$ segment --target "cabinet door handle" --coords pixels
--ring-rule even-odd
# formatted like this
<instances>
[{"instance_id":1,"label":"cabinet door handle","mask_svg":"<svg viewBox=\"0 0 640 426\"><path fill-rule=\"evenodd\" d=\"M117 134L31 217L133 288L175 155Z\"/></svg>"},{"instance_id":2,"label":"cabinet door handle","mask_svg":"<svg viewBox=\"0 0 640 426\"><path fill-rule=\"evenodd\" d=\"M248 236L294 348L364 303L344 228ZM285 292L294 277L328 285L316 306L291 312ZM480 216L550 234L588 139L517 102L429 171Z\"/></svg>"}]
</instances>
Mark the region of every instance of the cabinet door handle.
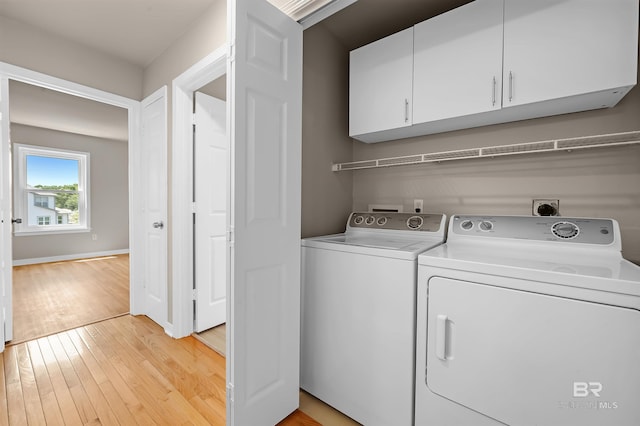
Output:
<instances>
[{"instance_id":1,"label":"cabinet door handle","mask_svg":"<svg viewBox=\"0 0 640 426\"><path fill-rule=\"evenodd\" d=\"M513 74L511 70L509 73L509 102L511 102L513 98Z\"/></svg>"},{"instance_id":2,"label":"cabinet door handle","mask_svg":"<svg viewBox=\"0 0 640 426\"><path fill-rule=\"evenodd\" d=\"M496 78L494 75L492 85L492 106L495 106L496 102L496 89L497 81L496 83Z\"/></svg>"},{"instance_id":3,"label":"cabinet door handle","mask_svg":"<svg viewBox=\"0 0 640 426\"><path fill-rule=\"evenodd\" d=\"M408 110L409 104L408 99L405 98L405 123L407 123L409 119Z\"/></svg>"}]
</instances>

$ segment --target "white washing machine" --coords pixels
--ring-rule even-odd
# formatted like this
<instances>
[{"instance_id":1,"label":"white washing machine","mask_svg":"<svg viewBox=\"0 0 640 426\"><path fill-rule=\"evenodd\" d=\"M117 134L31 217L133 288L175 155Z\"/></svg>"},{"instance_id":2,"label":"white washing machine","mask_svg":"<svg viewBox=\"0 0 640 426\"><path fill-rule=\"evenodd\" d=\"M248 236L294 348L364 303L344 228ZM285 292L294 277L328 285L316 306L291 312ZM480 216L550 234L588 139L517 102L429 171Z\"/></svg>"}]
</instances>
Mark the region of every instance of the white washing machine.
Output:
<instances>
[{"instance_id":1,"label":"white washing machine","mask_svg":"<svg viewBox=\"0 0 640 426\"><path fill-rule=\"evenodd\" d=\"M369 426L412 425L414 412L416 280L418 254L444 242L446 216L439 214L376 213L351 213L345 233L302 240L302 279L301 385L303 389L359 422Z\"/></svg>"},{"instance_id":2,"label":"white washing machine","mask_svg":"<svg viewBox=\"0 0 640 426\"><path fill-rule=\"evenodd\" d=\"M417 319L416 384L416 425L459 426L514 425L569 426L602 425L631 426L640 424L640 267L622 258L619 226L615 220L554 217L456 216L450 219L447 243L419 256Z\"/></svg>"}]
</instances>

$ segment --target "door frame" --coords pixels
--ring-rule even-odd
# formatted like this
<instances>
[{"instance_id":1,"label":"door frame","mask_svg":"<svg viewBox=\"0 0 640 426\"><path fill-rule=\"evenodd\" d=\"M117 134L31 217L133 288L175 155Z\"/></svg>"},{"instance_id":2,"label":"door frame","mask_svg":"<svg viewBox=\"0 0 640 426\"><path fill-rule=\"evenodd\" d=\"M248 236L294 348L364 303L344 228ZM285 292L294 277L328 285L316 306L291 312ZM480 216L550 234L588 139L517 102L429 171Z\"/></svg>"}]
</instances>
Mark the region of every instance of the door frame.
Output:
<instances>
[{"instance_id":1,"label":"door frame","mask_svg":"<svg viewBox=\"0 0 640 426\"><path fill-rule=\"evenodd\" d=\"M135 100L42 73L13 65L0 61L0 78L17 81L71 95L118 107L128 110L128 178L129 220L130 285L130 311L132 315L142 314L144 309L142 305L144 292L140 275L145 270L139 266L138 254L140 241L138 237L139 227L138 209L134 208L142 198L142 194L138 194L137 189L141 178L135 165L141 157L140 124L140 102ZM0 100L0 111L9 111L10 98L6 96ZM9 135L9 120L0 121L1 135ZM12 303L12 281L7 291L7 303ZM13 312L5 320L11 330ZM9 141L2 141L2 145L11 143ZM4 340L0 345L0 352L4 345ZM9 169L2 173L10 173Z\"/></svg>"},{"instance_id":2,"label":"door frame","mask_svg":"<svg viewBox=\"0 0 640 426\"><path fill-rule=\"evenodd\" d=\"M179 338L192 334L194 330L193 317L194 249L192 216L194 211L192 198L193 190L193 104L194 92L210 82L226 74L227 70L227 61L229 46L224 46L217 49L195 64L172 81L172 115L173 119L172 140L172 170L171 183L172 199L171 203L172 225L171 257L173 292L172 302L173 314L172 322L173 326L172 337Z\"/></svg>"}]
</instances>

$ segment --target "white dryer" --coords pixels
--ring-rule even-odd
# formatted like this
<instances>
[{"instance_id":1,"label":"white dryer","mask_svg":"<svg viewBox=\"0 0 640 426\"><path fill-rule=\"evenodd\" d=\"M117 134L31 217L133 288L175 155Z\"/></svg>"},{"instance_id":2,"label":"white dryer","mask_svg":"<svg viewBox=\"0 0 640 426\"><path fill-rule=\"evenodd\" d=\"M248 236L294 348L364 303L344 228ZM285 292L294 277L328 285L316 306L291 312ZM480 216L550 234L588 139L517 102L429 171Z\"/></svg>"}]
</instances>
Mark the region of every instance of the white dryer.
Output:
<instances>
[{"instance_id":1,"label":"white dryer","mask_svg":"<svg viewBox=\"0 0 640 426\"><path fill-rule=\"evenodd\" d=\"M416 280L418 254L444 242L446 215L435 214L374 213L351 213L344 233L302 240L302 280L301 387L318 398L361 423L370 426L408 426L413 424L414 409Z\"/></svg>"},{"instance_id":2,"label":"white dryer","mask_svg":"<svg viewBox=\"0 0 640 426\"><path fill-rule=\"evenodd\" d=\"M553 217L483 216L456 216L450 219L447 243L419 255L416 363L416 425L460 426L513 425L575 426L596 425L632 426L640 423L640 267L622 258L619 226L615 220Z\"/></svg>"}]
</instances>

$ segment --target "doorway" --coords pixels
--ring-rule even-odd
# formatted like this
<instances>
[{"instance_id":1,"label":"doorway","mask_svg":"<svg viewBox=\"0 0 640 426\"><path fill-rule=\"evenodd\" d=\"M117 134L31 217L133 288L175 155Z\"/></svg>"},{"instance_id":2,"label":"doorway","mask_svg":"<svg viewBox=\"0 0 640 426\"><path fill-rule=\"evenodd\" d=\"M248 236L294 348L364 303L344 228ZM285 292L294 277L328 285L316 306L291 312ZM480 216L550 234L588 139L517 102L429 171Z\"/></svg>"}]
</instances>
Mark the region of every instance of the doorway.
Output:
<instances>
[{"instance_id":1,"label":"doorway","mask_svg":"<svg viewBox=\"0 0 640 426\"><path fill-rule=\"evenodd\" d=\"M122 225L128 223L128 115L126 109L14 80L9 80L11 141L13 162L12 167L13 218L20 218L20 222L13 225L12 247L13 259L13 333L11 345L129 312L129 242L128 227Z\"/></svg>"},{"instance_id":2,"label":"doorway","mask_svg":"<svg viewBox=\"0 0 640 426\"><path fill-rule=\"evenodd\" d=\"M222 76L194 92L193 177L193 188L194 218L193 222L194 244L194 331L199 333L226 324L226 291L229 254L227 244L227 232L229 180L229 140L226 128L226 77Z\"/></svg>"},{"instance_id":3,"label":"doorway","mask_svg":"<svg viewBox=\"0 0 640 426\"><path fill-rule=\"evenodd\" d=\"M129 301L131 314L145 314L143 280L144 266L143 259L136 255L141 247L140 211L139 200L143 199L143 190L135 184L140 181L141 171L131 165L131 161L142 158L139 127L141 102L30 70L0 62L0 109L3 117L9 117L9 81L16 81L29 84L37 87L71 95L124 109L127 117L127 154L130 161L125 172L128 176L128 202L127 223L120 225L128 229L131 274ZM0 351L4 350L4 342L12 340L13 319L12 310L12 269L13 257L12 238L13 226L10 219L12 215L11 184L10 173L11 169L9 120L1 120L0 125L0 160L3 172L0 178L0 208L3 219L0 232L0 273L2 286L0 300L4 315L4 327L0 327Z\"/></svg>"}]
</instances>

